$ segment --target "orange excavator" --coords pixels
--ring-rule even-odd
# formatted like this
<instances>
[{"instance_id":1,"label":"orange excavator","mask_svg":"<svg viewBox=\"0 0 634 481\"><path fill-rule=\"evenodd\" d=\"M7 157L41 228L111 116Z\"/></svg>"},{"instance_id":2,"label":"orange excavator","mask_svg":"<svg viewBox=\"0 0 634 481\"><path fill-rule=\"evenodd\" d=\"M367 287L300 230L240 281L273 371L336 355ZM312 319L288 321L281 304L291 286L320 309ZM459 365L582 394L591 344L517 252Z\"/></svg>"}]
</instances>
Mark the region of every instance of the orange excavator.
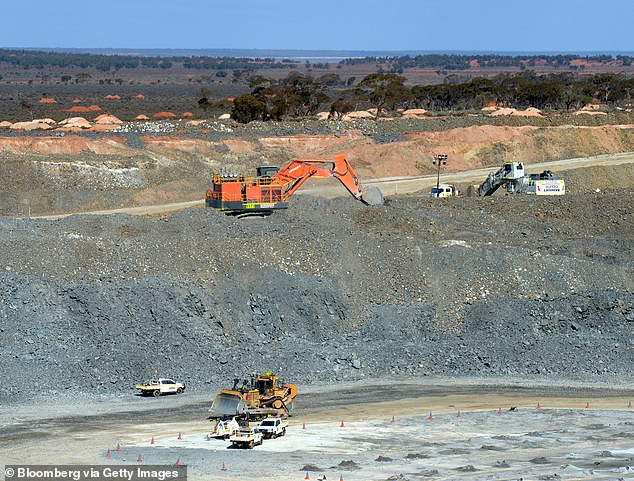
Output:
<instances>
[{"instance_id":1,"label":"orange excavator","mask_svg":"<svg viewBox=\"0 0 634 481\"><path fill-rule=\"evenodd\" d=\"M337 178L354 197L367 205L381 204L384 200L380 191L376 186L370 186L363 191L358 177L346 157L341 155L328 159L301 159L293 160L281 168L274 166L261 166L257 168L257 175L253 177L229 173L225 171L213 174L212 188L206 192L206 206L236 214L248 212L270 213L276 209L284 209L288 207L288 199L310 178Z\"/></svg>"}]
</instances>

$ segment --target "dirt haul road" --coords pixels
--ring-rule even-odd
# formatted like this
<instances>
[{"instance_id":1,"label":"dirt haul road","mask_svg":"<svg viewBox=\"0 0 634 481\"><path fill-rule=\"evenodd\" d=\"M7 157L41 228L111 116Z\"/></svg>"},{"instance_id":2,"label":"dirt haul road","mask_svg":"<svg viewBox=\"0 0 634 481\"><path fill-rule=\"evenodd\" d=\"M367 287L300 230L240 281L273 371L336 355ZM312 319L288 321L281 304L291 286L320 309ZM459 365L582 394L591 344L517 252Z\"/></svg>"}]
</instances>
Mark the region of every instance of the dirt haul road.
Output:
<instances>
[{"instance_id":1,"label":"dirt haul road","mask_svg":"<svg viewBox=\"0 0 634 481\"><path fill-rule=\"evenodd\" d=\"M584 158L576 158L533 164L526 164L527 171L532 173L551 169L558 172L595 167L602 167L615 166L634 163L634 152L610 154ZM158 215L176 212L187 208L204 206L204 199L192 201L143 206L126 207L122 208L39 216L32 216L30 218L54 220L74 215L107 215L118 214L141 215ZM385 195L405 194L419 192L435 185L437 180L437 176L422 176L420 177L393 177L363 180L364 184L378 186ZM316 195L330 198L343 196L345 192L339 183L333 180L327 181L310 181L295 195ZM440 182L451 184L470 184L482 182L492 169L484 168L462 172L440 175Z\"/></svg>"},{"instance_id":2,"label":"dirt haul road","mask_svg":"<svg viewBox=\"0 0 634 481\"><path fill-rule=\"evenodd\" d=\"M576 158L531 164L525 163L526 172L537 173L547 170L552 170L556 172L562 172L593 167L602 167L615 166L634 163L634 152L610 154L584 158ZM428 189L436 184L437 176L408 177L395 177L366 180L365 184L377 185L385 195L390 195L414 193ZM483 168L460 172L440 175L440 183L449 184L479 184L485 180L489 172L496 171L492 168ZM341 189L329 186L328 188L313 185L304 189L299 193L336 197L341 195Z\"/></svg>"},{"instance_id":3,"label":"dirt haul road","mask_svg":"<svg viewBox=\"0 0 634 481\"><path fill-rule=\"evenodd\" d=\"M603 384L527 383L522 381L444 380L411 380L329 385L325 387L303 387L287 436L266 442L252 451L230 449L227 441L205 439L211 424L206 420L209 396L187 395L155 399L97 399L83 402L55 400L35 411L32 406L15 407L0 419L3 435L0 441L1 463L64 464L137 464L140 455L144 464L173 465L177 460L187 466L190 479L270 479L291 480L324 474L332 480L342 475L346 480L469 479L627 479L634 471L634 409L627 407L627 402L634 394L630 386L620 389Z\"/></svg>"}]
</instances>

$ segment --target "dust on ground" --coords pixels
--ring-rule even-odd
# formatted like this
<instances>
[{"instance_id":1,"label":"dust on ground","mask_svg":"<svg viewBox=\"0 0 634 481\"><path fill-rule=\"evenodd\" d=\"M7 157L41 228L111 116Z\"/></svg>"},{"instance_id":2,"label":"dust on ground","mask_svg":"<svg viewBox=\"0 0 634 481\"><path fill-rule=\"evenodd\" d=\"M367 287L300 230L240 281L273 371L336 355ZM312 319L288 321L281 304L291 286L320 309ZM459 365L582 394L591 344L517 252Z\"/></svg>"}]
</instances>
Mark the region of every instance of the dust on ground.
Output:
<instances>
[{"instance_id":1,"label":"dust on ground","mask_svg":"<svg viewBox=\"0 0 634 481\"><path fill-rule=\"evenodd\" d=\"M87 404L57 400L51 404L57 407L40 406L39 417L33 418L33 409L22 410L32 418L23 421L4 418L0 454L5 463L137 464L139 454L145 464L186 464L192 479L238 478L294 480L308 472L311 477L325 474L330 479L433 479L560 479L626 479L634 467L634 413L627 403L634 393L627 384L620 388L603 384L506 381L492 381L473 379L378 379L373 382L303 387L286 436L265 442L251 451L230 449L226 441L205 438L212 424L205 420L210 397L185 395L158 399L104 400L93 404L98 413L89 415L63 414L63 407L76 409L76 413L91 411ZM227 473L219 470L224 463Z\"/></svg>"}]
</instances>

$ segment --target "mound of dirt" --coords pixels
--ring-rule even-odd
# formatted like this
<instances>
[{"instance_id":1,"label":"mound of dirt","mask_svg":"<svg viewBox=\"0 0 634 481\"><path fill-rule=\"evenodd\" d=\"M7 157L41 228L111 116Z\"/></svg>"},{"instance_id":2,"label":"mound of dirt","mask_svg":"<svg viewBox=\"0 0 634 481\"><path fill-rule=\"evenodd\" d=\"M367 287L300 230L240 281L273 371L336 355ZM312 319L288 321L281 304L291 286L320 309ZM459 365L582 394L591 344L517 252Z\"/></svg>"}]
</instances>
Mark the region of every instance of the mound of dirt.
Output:
<instances>
[{"instance_id":1,"label":"mound of dirt","mask_svg":"<svg viewBox=\"0 0 634 481\"><path fill-rule=\"evenodd\" d=\"M483 108L482 111L489 112L489 115L493 117L500 116L506 116L508 115L524 117L543 117L541 110L533 107L529 107L524 110L520 110L513 108L492 106Z\"/></svg>"},{"instance_id":2,"label":"mound of dirt","mask_svg":"<svg viewBox=\"0 0 634 481\"><path fill-rule=\"evenodd\" d=\"M52 104L57 103L57 100L53 98L41 98L39 101L39 103L48 104Z\"/></svg>"},{"instance_id":3,"label":"mound of dirt","mask_svg":"<svg viewBox=\"0 0 634 481\"><path fill-rule=\"evenodd\" d=\"M65 112L76 113L86 113L91 112L91 108L84 106L79 106L77 105L67 109L62 110Z\"/></svg>"},{"instance_id":4,"label":"mound of dirt","mask_svg":"<svg viewBox=\"0 0 634 481\"><path fill-rule=\"evenodd\" d=\"M353 111L344 115L343 120L348 121L359 119L374 119L375 116L371 113L367 111Z\"/></svg>"},{"instance_id":5,"label":"mound of dirt","mask_svg":"<svg viewBox=\"0 0 634 481\"><path fill-rule=\"evenodd\" d=\"M516 114L517 110L514 108L510 108L507 107L503 108L496 108L495 110L491 111L489 115L493 117L499 116L512 115Z\"/></svg>"},{"instance_id":6,"label":"mound of dirt","mask_svg":"<svg viewBox=\"0 0 634 481\"><path fill-rule=\"evenodd\" d=\"M8 127L13 130L33 131L34 130L49 130L53 128L50 123L39 120L36 120L28 122L17 122Z\"/></svg>"},{"instance_id":7,"label":"mound of dirt","mask_svg":"<svg viewBox=\"0 0 634 481\"><path fill-rule=\"evenodd\" d=\"M402 117L407 118L423 118L428 116L427 111L424 109L410 109L402 112Z\"/></svg>"},{"instance_id":8,"label":"mound of dirt","mask_svg":"<svg viewBox=\"0 0 634 481\"><path fill-rule=\"evenodd\" d=\"M531 117L543 117L542 111L536 108L532 107L529 107L524 110L518 110L514 115Z\"/></svg>"},{"instance_id":9,"label":"mound of dirt","mask_svg":"<svg viewBox=\"0 0 634 481\"><path fill-rule=\"evenodd\" d=\"M154 113L153 118L157 119L170 118L175 118L176 116L174 113L165 111L163 112Z\"/></svg>"},{"instance_id":10,"label":"mound of dirt","mask_svg":"<svg viewBox=\"0 0 634 481\"><path fill-rule=\"evenodd\" d=\"M593 110L581 110L573 112L573 115L588 115L603 116L607 116L607 113L599 111Z\"/></svg>"},{"instance_id":11,"label":"mound of dirt","mask_svg":"<svg viewBox=\"0 0 634 481\"><path fill-rule=\"evenodd\" d=\"M87 129L93 126L89 121L82 117L70 117L72 118L65 119L59 122L59 125L69 128Z\"/></svg>"},{"instance_id":12,"label":"mound of dirt","mask_svg":"<svg viewBox=\"0 0 634 481\"><path fill-rule=\"evenodd\" d=\"M244 370L278 369L284 377L299 382L331 382L385 376L456 375L530 377L559 376L580 379L631 379L634 359L634 246L632 193L570 195L562 198L500 197L439 201L425 197L395 197L383 206L369 208L351 198L331 200L295 197L290 208L263 219L239 220L211 210L192 209L161 219L121 216L81 216L54 221L21 219L0 221L0 314L3 338L0 355L5 375L0 400L14 402L34 395L27 380L36 378L41 395L67 390L89 393L128 392L136 380L161 372L173 372L178 358L178 374L193 391L205 391L214 380L244 376ZM147 345L161 345L160 353L146 349Z\"/></svg>"},{"instance_id":13,"label":"mound of dirt","mask_svg":"<svg viewBox=\"0 0 634 481\"><path fill-rule=\"evenodd\" d=\"M115 116L108 114L102 114L95 118L94 121L96 124L111 125L120 125L124 123L120 119Z\"/></svg>"}]
</instances>

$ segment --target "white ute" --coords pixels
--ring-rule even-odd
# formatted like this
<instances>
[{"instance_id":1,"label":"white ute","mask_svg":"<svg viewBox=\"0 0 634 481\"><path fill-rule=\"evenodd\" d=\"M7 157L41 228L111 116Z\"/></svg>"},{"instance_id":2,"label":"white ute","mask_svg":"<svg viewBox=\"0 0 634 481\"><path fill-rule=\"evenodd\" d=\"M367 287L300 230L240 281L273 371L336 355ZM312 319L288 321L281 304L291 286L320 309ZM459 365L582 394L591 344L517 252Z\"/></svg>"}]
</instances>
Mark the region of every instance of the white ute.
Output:
<instances>
[{"instance_id":1,"label":"white ute","mask_svg":"<svg viewBox=\"0 0 634 481\"><path fill-rule=\"evenodd\" d=\"M144 384L139 384L135 387L140 391L140 395L153 395L154 397L158 397L162 395L171 393L180 394L185 390L185 385L166 378L160 378L157 380L152 380L148 383Z\"/></svg>"},{"instance_id":2,"label":"white ute","mask_svg":"<svg viewBox=\"0 0 634 481\"><path fill-rule=\"evenodd\" d=\"M443 198L456 197L461 195L457 188L453 185L441 184L440 185L432 187L430 197L435 198Z\"/></svg>"},{"instance_id":3,"label":"white ute","mask_svg":"<svg viewBox=\"0 0 634 481\"><path fill-rule=\"evenodd\" d=\"M286 430L288 423L280 418L267 418L262 421L256 428L259 432L261 432L266 439L275 438L286 435Z\"/></svg>"},{"instance_id":4,"label":"white ute","mask_svg":"<svg viewBox=\"0 0 634 481\"><path fill-rule=\"evenodd\" d=\"M240 430L229 438L230 441L235 447L240 448L250 449L257 445L261 445L263 442L263 437L262 433L252 428L241 428Z\"/></svg>"}]
</instances>

